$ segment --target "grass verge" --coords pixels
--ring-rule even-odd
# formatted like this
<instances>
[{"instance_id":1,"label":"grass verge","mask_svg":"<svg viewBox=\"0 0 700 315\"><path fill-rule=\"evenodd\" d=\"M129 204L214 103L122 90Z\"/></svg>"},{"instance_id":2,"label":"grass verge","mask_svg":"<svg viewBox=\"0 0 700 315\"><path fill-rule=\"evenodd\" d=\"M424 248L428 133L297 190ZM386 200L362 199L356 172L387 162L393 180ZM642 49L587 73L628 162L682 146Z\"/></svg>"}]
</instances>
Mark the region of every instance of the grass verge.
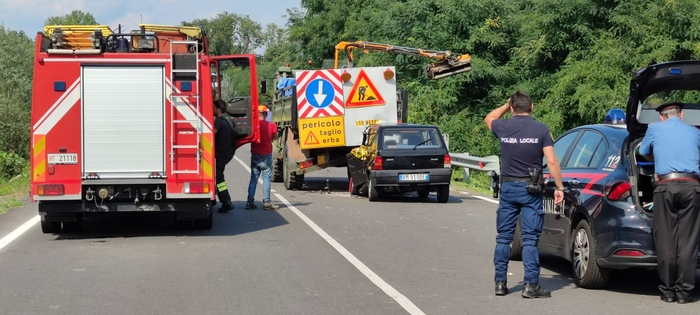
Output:
<instances>
[{"instance_id":1,"label":"grass verge","mask_svg":"<svg viewBox=\"0 0 700 315\"><path fill-rule=\"evenodd\" d=\"M452 183L456 186L461 188L465 188L479 193L487 195L491 195L492 191L490 187L490 178L486 172L472 170L470 171L469 180L465 181L464 177L464 173L460 167L453 169Z\"/></svg>"},{"instance_id":2,"label":"grass verge","mask_svg":"<svg viewBox=\"0 0 700 315\"><path fill-rule=\"evenodd\" d=\"M27 195L30 189L29 171L28 170L13 179L9 180L0 180L0 214L5 213L8 209L21 206L23 205L21 198Z\"/></svg>"}]
</instances>

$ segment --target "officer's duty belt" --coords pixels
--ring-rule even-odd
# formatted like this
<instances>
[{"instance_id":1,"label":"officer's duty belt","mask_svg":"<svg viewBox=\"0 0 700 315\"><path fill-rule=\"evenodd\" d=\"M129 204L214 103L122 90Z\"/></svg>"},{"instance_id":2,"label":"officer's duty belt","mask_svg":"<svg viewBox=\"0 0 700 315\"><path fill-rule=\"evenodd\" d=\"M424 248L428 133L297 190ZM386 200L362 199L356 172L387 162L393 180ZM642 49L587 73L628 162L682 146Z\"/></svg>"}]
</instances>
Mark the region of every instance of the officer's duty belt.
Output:
<instances>
[{"instance_id":1,"label":"officer's duty belt","mask_svg":"<svg viewBox=\"0 0 700 315\"><path fill-rule=\"evenodd\" d=\"M506 176L502 176L501 181L502 182L518 181L521 182L530 182L530 177L516 177Z\"/></svg>"},{"instance_id":2,"label":"officer's duty belt","mask_svg":"<svg viewBox=\"0 0 700 315\"><path fill-rule=\"evenodd\" d=\"M663 181L676 180L692 180L700 182L700 178L697 174L693 173L682 173L674 172L672 173L671 173L660 175L657 174L657 182Z\"/></svg>"}]
</instances>

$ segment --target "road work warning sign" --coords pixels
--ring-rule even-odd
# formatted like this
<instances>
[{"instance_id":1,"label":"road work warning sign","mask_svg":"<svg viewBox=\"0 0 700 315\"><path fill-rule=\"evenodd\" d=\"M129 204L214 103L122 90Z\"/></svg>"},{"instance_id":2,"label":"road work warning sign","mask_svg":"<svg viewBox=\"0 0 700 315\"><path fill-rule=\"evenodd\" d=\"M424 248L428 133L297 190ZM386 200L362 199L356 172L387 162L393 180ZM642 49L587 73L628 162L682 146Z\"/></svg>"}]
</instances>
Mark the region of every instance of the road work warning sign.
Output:
<instances>
[{"instance_id":1,"label":"road work warning sign","mask_svg":"<svg viewBox=\"0 0 700 315\"><path fill-rule=\"evenodd\" d=\"M357 79L347 99L346 108L370 106L376 106L385 105L386 103L384 99L368 76L364 70L361 70Z\"/></svg>"},{"instance_id":2,"label":"road work warning sign","mask_svg":"<svg viewBox=\"0 0 700 315\"><path fill-rule=\"evenodd\" d=\"M298 123L299 129L299 140L301 148L304 149L325 148L345 146L344 121L344 117L340 116L332 116L330 117L308 118L300 118Z\"/></svg>"}]
</instances>

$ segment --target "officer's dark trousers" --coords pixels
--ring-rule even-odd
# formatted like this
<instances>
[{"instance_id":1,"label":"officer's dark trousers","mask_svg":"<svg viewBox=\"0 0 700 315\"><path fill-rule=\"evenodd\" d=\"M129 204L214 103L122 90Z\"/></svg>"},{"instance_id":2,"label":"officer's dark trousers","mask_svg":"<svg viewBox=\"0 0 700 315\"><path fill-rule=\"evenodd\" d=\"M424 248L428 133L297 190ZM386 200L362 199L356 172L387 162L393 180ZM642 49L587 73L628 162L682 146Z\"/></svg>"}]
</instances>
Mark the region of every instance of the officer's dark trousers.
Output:
<instances>
[{"instance_id":1,"label":"officer's dark trousers","mask_svg":"<svg viewBox=\"0 0 700 315\"><path fill-rule=\"evenodd\" d=\"M653 212L655 245L657 253L658 272L662 283L659 288L664 296L669 297L686 298L695 285L696 268L700 227L699 215L700 211L700 184L693 180L672 180L659 182L654 191L653 201L654 205Z\"/></svg>"},{"instance_id":2,"label":"officer's dark trousers","mask_svg":"<svg viewBox=\"0 0 700 315\"><path fill-rule=\"evenodd\" d=\"M543 194L532 195L526 191L527 182L510 181L502 183L499 206L497 212L497 234L494 258L495 272L495 281L506 281L509 258L517 220L520 214L523 239L522 259L524 266L524 283L537 284L539 280L540 268L539 255L537 247L544 223Z\"/></svg>"},{"instance_id":3,"label":"officer's dark trousers","mask_svg":"<svg viewBox=\"0 0 700 315\"><path fill-rule=\"evenodd\" d=\"M216 161L216 178L215 176L217 193L219 201L223 204L230 202L231 198L228 190L224 176L225 165L231 160L221 159L217 158Z\"/></svg>"}]
</instances>

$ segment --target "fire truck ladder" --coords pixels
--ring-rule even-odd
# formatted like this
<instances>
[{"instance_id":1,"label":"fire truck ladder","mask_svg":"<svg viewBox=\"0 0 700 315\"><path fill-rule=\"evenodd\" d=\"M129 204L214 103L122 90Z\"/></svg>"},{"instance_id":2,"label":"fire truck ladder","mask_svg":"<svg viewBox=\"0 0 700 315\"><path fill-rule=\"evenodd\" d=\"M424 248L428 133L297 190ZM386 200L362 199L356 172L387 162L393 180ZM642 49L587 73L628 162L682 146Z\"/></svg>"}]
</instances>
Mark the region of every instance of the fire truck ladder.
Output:
<instances>
[{"instance_id":1,"label":"fire truck ladder","mask_svg":"<svg viewBox=\"0 0 700 315\"><path fill-rule=\"evenodd\" d=\"M170 73L171 93L169 98L172 105L171 111L171 129L170 138L171 150L170 155L171 169L173 174L200 174L201 153L200 148L203 126L202 122L198 117L200 110L201 103L199 95L188 92L176 91L176 78L183 76L190 78L194 77L194 82L192 83L195 87L199 87L199 63L197 59L199 54L197 41L170 41L170 58L171 69ZM179 150L183 150L192 151L187 149L195 149L197 158L196 169L176 168L175 158ZM184 124L193 126L195 130L195 143L179 143L176 136L176 126ZM185 45L188 49L188 53L177 53L178 57L177 59L173 49L175 45ZM194 116L190 117L183 115L185 119L177 119L177 112L186 113L191 113L194 108Z\"/></svg>"}]
</instances>

